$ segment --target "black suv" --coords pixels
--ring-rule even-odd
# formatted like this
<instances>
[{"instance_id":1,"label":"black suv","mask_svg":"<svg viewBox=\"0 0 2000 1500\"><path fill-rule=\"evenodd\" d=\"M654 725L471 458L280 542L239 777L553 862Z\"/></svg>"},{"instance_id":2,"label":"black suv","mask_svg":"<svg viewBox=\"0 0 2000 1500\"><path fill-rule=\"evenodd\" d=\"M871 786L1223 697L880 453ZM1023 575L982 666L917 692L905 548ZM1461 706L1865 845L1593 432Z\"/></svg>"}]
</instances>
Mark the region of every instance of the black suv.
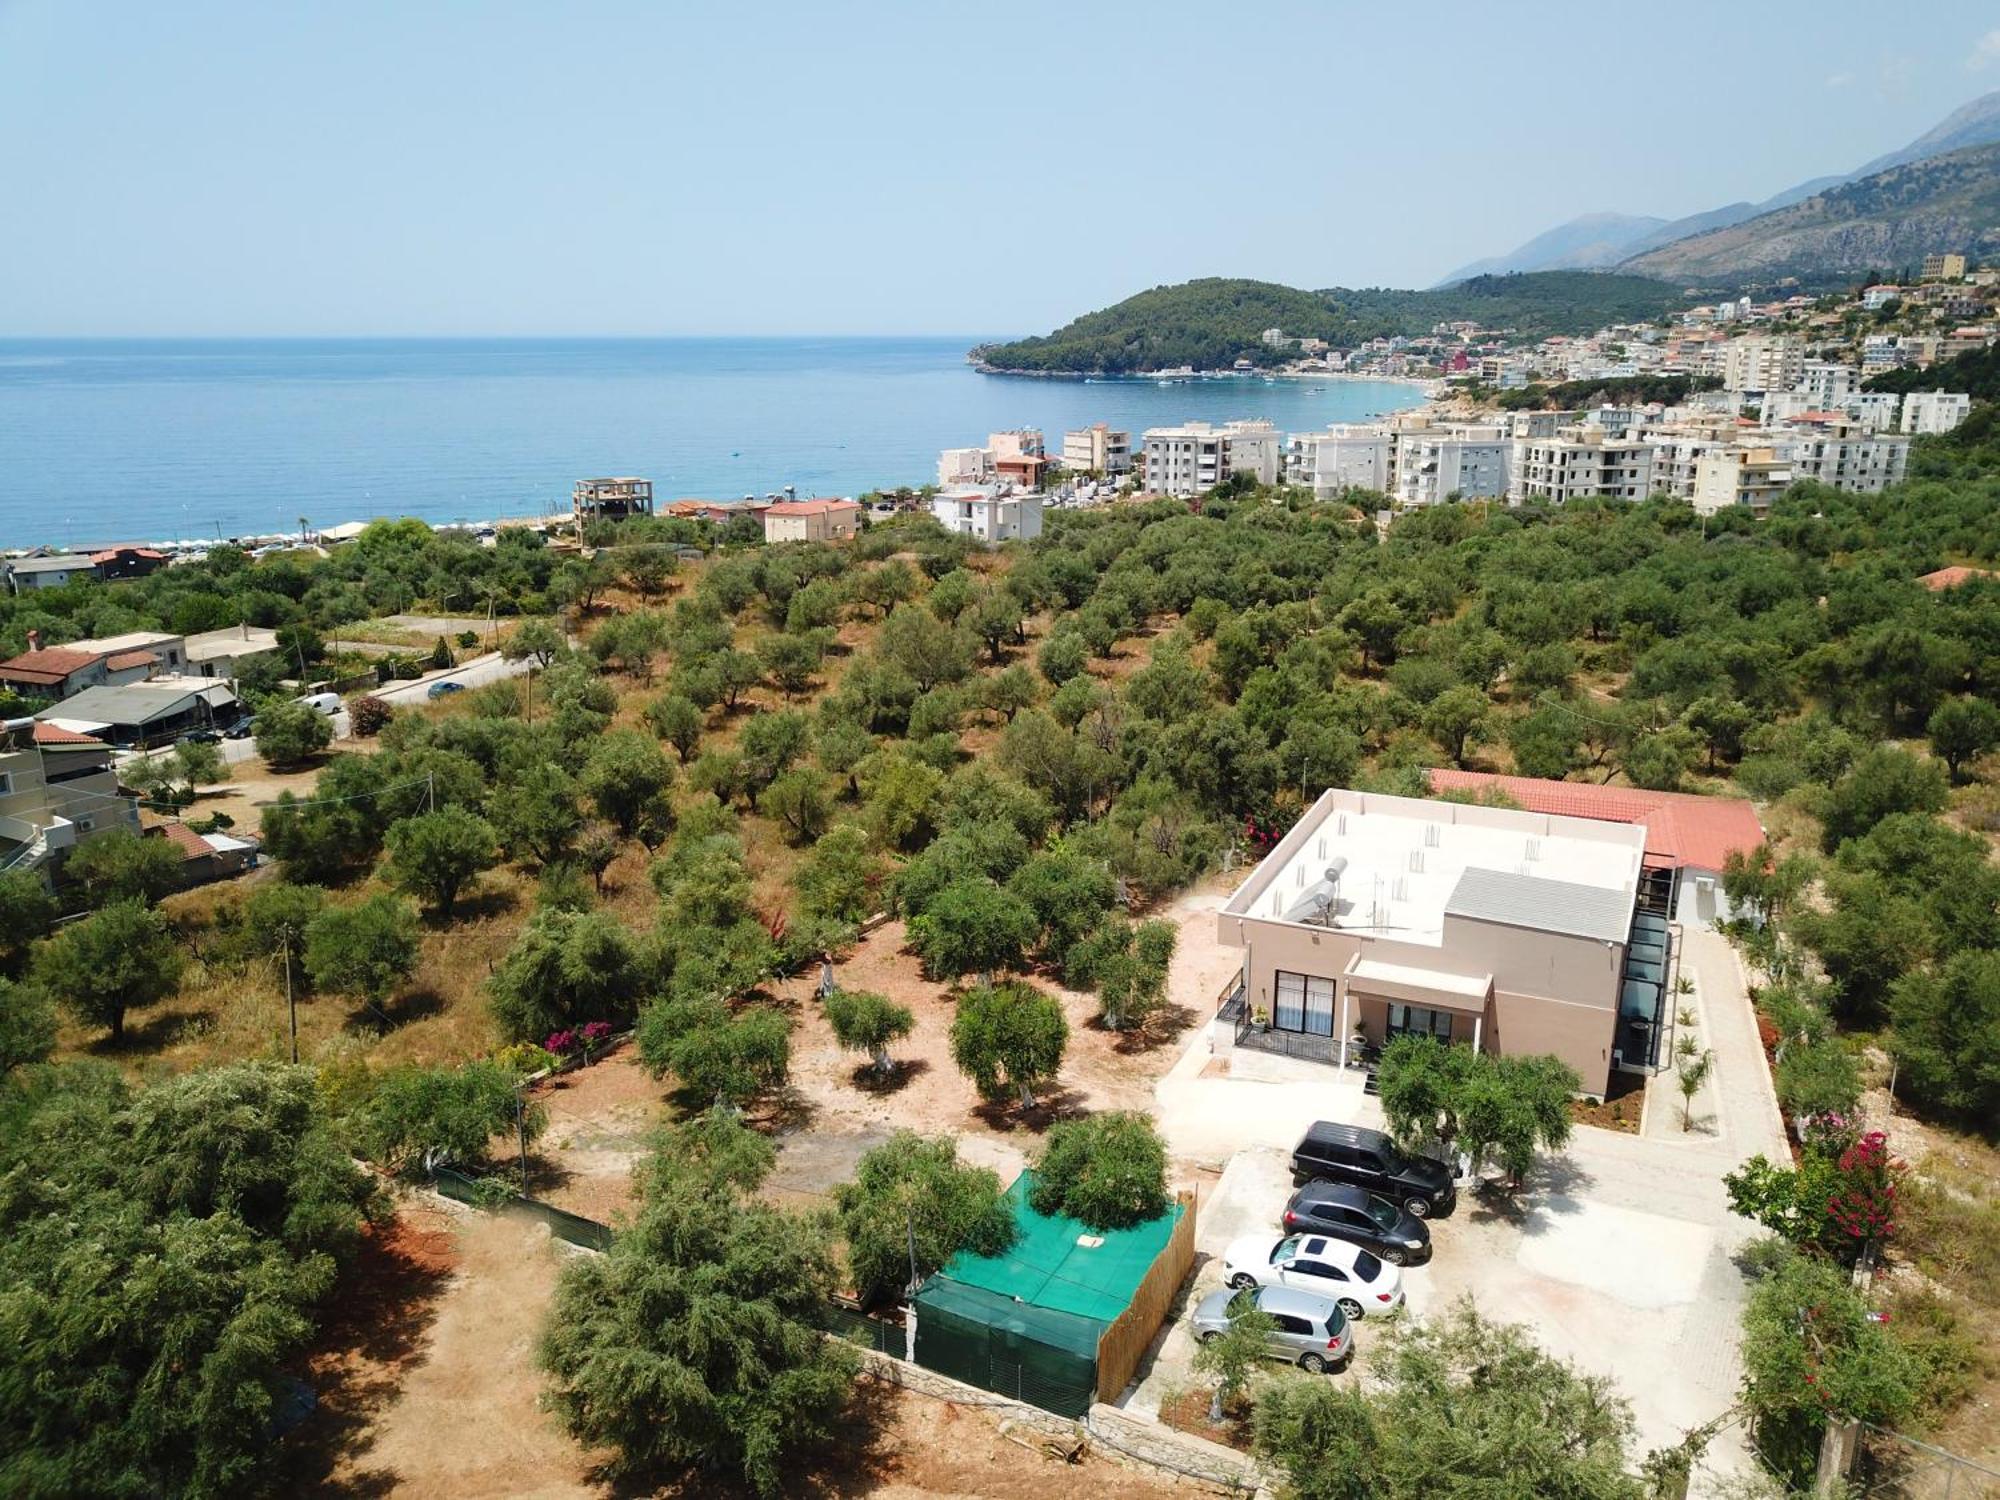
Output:
<instances>
[{"instance_id":1,"label":"black suv","mask_svg":"<svg viewBox=\"0 0 2000 1500\"><path fill-rule=\"evenodd\" d=\"M1455 1186L1448 1167L1430 1158L1405 1155L1385 1134L1374 1130L1321 1121L1311 1125L1291 1156L1295 1186L1318 1180L1353 1185L1388 1198L1419 1219L1450 1211L1455 1202Z\"/></svg>"},{"instance_id":2,"label":"black suv","mask_svg":"<svg viewBox=\"0 0 2000 1500\"><path fill-rule=\"evenodd\" d=\"M1345 1183L1312 1182L1295 1190L1282 1215L1282 1225L1287 1232L1324 1232L1346 1242L1367 1248L1394 1265L1421 1264L1429 1260L1433 1249L1427 1224L1386 1199Z\"/></svg>"}]
</instances>

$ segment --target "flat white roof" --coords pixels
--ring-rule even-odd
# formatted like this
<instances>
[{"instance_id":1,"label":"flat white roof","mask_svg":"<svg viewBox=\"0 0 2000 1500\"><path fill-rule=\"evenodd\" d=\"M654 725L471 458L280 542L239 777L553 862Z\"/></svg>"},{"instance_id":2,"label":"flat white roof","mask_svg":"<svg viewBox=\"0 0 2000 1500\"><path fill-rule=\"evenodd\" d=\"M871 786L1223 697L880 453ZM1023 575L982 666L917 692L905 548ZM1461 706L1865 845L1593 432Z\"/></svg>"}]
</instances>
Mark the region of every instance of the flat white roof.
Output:
<instances>
[{"instance_id":1,"label":"flat white roof","mask_svg":"<svg viewBox=\"0 0 2000 1500\"><path fill-rule=\"evenodd\" d=\"M117 635L74 642L69 644L65 649L85 651L95 654L111 654L149 647L182 639L171 632L134 631Z\"/></svg>"},{"instance_id":2,"label":"flat white roof","mask_svg":"<svg viewBox=\"0 0 2000 1500\"><path fill-rule=\"evenodd\" d=\"M1623 937L1633 908L1645 842L1644 826L1441 801L1334 789L1322 795L1224 907L1225 914L1332 929L1403 943L1441 946L1446 915L1584 936Z\"/></svg>"},{"instance_id":3,"label":"flat white roof","mask_svg":"<svg viewBox=\"0 0 2000 1500\"><path fill-rule=\"evenodd\" d=\"M1464 995L1470 999L1482 999L1492 988L1491 974L1472 976L1452 974L1430 969L1356 957L1347 967L1347 976L1357 980L1418 986Z\"/></svg>"}]
</instances>

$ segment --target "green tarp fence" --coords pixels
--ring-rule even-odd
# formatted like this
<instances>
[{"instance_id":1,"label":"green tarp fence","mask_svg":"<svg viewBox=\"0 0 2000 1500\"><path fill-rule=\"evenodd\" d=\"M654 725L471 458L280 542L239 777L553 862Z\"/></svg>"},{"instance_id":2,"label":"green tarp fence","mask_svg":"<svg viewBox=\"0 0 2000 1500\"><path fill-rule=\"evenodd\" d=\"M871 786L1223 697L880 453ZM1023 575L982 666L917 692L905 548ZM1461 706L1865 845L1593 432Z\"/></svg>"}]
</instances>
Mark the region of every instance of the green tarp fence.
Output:
<instances>
[{"instance_id":1,"label":"green tarp fence","mask_svg":"<svg viewBox=\"0 0 2000 1500\"><path fill-rule=\"evenodd\" d=\"M939 1275L927 1282L916 1297L916 1363L953 1379L1069 1417L1083 1417L1096 1397L1096 1347L1106 1325L1098 1320L1027 1304Z\"/></svg>"},{"instance_id":2,"label":"green tarp fence","mask_svg":"<svg viewBox=\"0 0 2000 1500\"><path fill-rule=\"evenodd\" d=\"M544 1221L556 1236L571 1244L599 1251L609 1250L614 1237L610 1226L541 1201L516 1194L494 1203L491 1188L481 1186L495 1179L477 1179L448 1167L438 1167L432 1173L432 1185L446 1196L481 1207L493 1207L527 1213Z\"/></svg>"}]
</instances>

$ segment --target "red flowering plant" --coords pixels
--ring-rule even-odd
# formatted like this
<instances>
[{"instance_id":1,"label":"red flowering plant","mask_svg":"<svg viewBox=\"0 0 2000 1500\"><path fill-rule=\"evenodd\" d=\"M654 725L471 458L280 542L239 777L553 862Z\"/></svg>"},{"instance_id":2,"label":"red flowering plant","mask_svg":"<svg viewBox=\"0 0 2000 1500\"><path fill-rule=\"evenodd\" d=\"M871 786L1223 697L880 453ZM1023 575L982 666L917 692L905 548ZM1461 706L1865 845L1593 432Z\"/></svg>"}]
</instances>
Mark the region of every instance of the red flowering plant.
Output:
<instances>
[{"instance_id":1,"label":"red flowering plant","mask_svg":"<svg viewBox=\"0 0 2000 1500\"><path fill-rule=\"evenodd\" d=\"M584 1023L580 1031L579 1038L585 1061L589 1062L612 1034L610 1023L600 1020Z\"/></svg>"},{"instance_id":2,"label":"red flowering plant","mask_svg":"<svg viewBox=\"0 0 2000 1500\"><path fill-rule=\"evenodd\" d=\"M1885 1132L1872 1130L1847 1147L1839 1156L1837 1182L1827 1201L1826 1211L1835 1231L1860 1245L1883 1241L1895 1234L1897 1185L1906 1165L1890 1156Z\"/></svg>"},{"instance_id":3,"label":"red flowering plant","mask_svg":"<svg viewBox=\"0 0 2000 1500\"><path fill-rule=\"evenodd\" d=\"M575 1030L565 1028L549 1035L544 1044L546 1050L560 1057L566 1057L579 1050L584 1042Z\"/></svg>"}]
</instances>

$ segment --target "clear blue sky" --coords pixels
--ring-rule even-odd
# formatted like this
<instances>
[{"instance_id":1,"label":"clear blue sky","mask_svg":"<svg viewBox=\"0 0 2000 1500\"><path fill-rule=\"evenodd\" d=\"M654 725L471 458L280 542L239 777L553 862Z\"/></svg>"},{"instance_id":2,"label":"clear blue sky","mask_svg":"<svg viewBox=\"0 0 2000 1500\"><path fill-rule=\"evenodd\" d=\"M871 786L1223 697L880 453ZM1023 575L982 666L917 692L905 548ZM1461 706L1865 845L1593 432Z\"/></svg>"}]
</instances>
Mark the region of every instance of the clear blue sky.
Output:
<instances>
[{"instance_id":1,"label":"clear blue sky","mask_svg":"<svg viewBox=\"0 0 2000 1500\"><path fill-rule=\"evenodd\" d=\"M1705 3L1623 10L1504 4L973 4L547 3L543 0L0 1L0 335L577 334L1039 331L1146 286L1216 273L1306 284L1421 284L1587 210L1681 215L1859 165L2000 83L2000 12L1989 4Z\"/></svg>"}]
</instances>

